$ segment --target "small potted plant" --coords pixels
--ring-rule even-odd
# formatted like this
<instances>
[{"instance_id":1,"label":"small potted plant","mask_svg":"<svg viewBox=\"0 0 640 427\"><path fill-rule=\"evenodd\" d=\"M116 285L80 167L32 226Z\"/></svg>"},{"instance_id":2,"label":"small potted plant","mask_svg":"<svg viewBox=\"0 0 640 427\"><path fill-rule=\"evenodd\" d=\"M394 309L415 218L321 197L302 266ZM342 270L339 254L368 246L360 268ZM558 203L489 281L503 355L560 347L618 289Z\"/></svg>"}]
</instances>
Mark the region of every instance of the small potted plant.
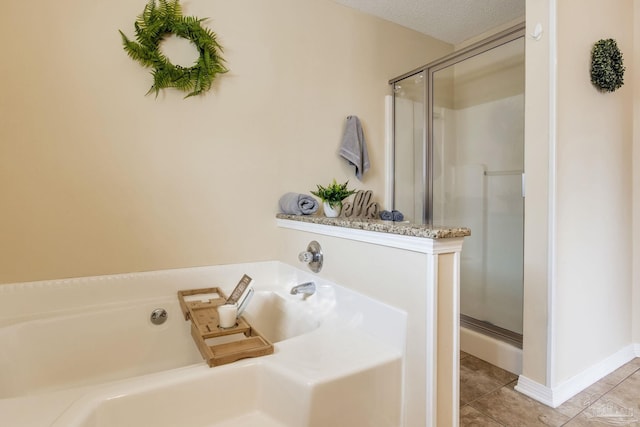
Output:
<instances>
[{"instance_id":1,"label":"small potted plant","mask_svg":"<svg viewBox=\"0 0 640 427\"><path fill-rule=\"evenodd\" d=\"M336 217L340 214L342 206L342 201L357 191L347 189L348 181L343 184L338 184L334 177L332 184L326 187L317 184L317 191L311 191L311 194L318 197L322 200L325 216L330 217Z\"/></svg>"}]
</instances>

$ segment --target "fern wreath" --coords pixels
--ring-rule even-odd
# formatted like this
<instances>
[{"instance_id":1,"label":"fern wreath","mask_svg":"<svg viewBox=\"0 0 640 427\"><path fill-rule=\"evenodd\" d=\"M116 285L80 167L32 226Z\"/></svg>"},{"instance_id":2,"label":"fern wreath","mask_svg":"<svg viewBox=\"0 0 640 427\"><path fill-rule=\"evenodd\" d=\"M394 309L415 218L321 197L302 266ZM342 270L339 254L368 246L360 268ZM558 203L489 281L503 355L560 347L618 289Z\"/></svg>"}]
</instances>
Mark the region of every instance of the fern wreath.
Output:
<instances>
[{"instance_id":1,"label":"fern wreath","mask_svg":"<svg viewBox=\"0 0 640 427\"><path fill-rule=\"evenodd\" d=\"M155 92L157 96L161 89L172 87L187 92L185 98L202 94L209 90L217 75L228 71L221 56L222 48L217 41L215 33L201 25L205 19L190 16L186 17L182 15L182 10L178 0L160 0L156 6L156 0L150 0L142 13L135 22L136 41L131 40L120 30L125 50L130 57L146 67L153 68L152 74L155 81L147 93ZM199 53L199 57L190 68L172 64L166 56L160 51L160 43L169 33L191 41Z\"/></svg>"}]
</instances>

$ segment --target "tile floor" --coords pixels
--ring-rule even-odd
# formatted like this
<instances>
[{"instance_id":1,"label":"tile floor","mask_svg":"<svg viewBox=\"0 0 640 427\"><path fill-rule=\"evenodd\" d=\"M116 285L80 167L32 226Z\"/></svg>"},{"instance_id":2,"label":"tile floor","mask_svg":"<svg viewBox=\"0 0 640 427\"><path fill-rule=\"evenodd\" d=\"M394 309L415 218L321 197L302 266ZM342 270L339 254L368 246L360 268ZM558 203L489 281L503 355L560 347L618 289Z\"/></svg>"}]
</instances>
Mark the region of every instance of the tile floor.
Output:
<instances>
[{"instance_id":1,"label":"tile floor","mask_svg":"<svg viewBox=\"0 0 640 427\"><path fill-rule=\"evenodd\" d=\"M607 427L611 426L640 427L640 358L636 358L555 409L546 406L514 390L517 383L517 376L466 353L462 352L460 363L460 426L501 427L563 426L572 427Z\"/></svg>"}]
</instances>

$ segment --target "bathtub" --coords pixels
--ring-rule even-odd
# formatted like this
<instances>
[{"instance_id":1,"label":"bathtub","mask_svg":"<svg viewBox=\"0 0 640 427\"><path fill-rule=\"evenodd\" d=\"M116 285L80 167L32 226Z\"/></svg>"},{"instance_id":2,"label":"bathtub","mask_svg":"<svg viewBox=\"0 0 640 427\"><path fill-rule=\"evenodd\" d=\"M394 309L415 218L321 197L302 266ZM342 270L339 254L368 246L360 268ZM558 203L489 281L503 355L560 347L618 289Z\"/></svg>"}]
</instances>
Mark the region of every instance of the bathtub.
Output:
<instances>
[{"instance_id":1,"label":"bathtub","mask_svg":"<svg viewBox=\"0 0 640 427\"><path fill-rule=\"evenodd\" d=\"M0 411L3 425L19 427L27 426L82 427L123 426L277 426L281 427L360 426L385 427L402 425L402 391L406 322L406 313L301 270L276 261L37 282L0 285ZM245 272L254 279L254 296L245 313L245 318L274 345L274 354L209 368L190 335L190 324L183 318L176 295L178 290L217 286L228 294ZM308 298L288 294L292 285L315 280L318 291ZM161 325L152 324L150 314L159 307L167 311L167 321Z\"/></svg>"}]
</instances>

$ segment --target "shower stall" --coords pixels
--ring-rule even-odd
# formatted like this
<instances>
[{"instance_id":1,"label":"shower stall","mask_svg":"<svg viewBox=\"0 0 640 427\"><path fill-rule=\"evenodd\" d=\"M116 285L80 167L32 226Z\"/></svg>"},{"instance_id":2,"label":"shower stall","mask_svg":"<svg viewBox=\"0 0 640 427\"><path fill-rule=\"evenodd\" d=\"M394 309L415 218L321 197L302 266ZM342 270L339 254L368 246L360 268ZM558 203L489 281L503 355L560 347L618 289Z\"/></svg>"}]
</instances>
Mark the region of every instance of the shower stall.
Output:
<instances>
[{"instance_id":1,"label":"shower stall","mask_svg":"<svg viewBox=\"0 0 640 427\"><path fill-rule=\"evenodd\" d=\"M524 25L520 25L391 80L393 103L393 130L391 186L393 208L402 212L408 220L418 223L469 226L473 235L465 239L461 262L461 327L521 349L522 341L524 188Z\"/></svg>"}]
</instances>

